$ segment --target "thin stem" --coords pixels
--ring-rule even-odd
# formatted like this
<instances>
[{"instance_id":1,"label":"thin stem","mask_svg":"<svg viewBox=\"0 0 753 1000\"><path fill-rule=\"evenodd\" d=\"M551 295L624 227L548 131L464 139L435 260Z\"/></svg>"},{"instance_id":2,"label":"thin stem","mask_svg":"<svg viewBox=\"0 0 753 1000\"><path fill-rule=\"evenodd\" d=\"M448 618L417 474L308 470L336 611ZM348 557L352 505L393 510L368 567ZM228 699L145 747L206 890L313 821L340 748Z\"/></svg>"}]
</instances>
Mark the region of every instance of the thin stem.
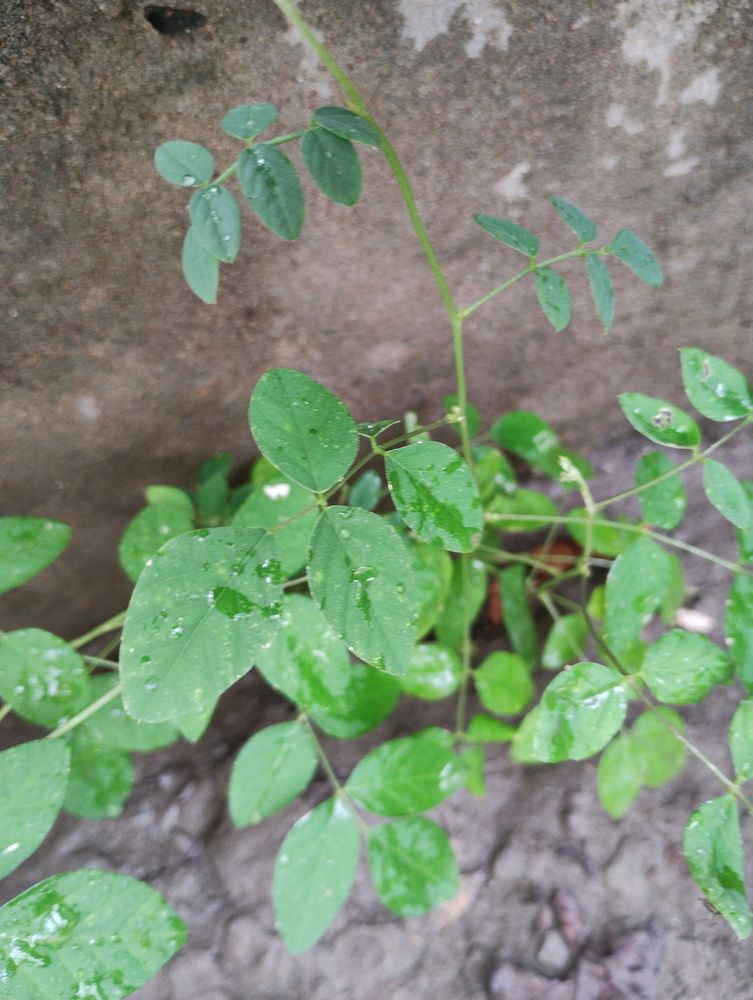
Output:
<instances>
[{"instance_id":1,"label":"thin stem","mask_svg":"<svg viewBox=\"0 0 753 1000\"><path fill-rule=\"evenodd\" d=\"M468 696L468 690L472 673L471 666L471 657L472 653L470 637L469 608L470 584L470 554L462 554L461 559L461 602L464 626L462 638L461 657L463 672L459 689L456 710L455 737L459 738L465 730L465 720Z\"/></svg>"},{"instance_id":2,"label":"thin stem","mask_svg":"<svg viewBox=\"0 0 753 1000\"><path fill-rule=\"evenodd\" d=\"M270 146L276 146L296 140L304 136L309 129L305 128L282 135L269 140L263 140L263 144Z\"/></svg>"},{"instance_id":3,"label":"thin stem","mask_svg":"<svg viewBox=\"0 0 753 1000\"><path fill-rule=\"evenodd\" d=\"M316 753L322 768L336 796L344 802L350 810L363 834L368 835L370 826L365 822L360 814L356 805L339 779L333 769L315 730L306 713L301 712L298 717L307 728L315 747Z\"/></svg>"},{"instance_id":4,"label":"thin stem","mask_svg":"<svg viewBox=\"0 0 753 1000\"><path fill-rule=\"evenodd\" d=\"M232 176L235 174L239 166L239 162L237 159L211 183L212 186L217 185L217 186L221 185Z\"/></svg>"},{"instance_id":5,"label":"thin stem","mask_svg":"<svg viewBox=\"0 0 753 1000\"><path fill-rule=\"evenodd\" d=\"M123 685L119 682L103 695L65 723L47 735L46 739L54 739L63 736L83 722L121 694Z\"/></svg>"},{"instance_id":6,"label":"thin stem","mask_svg":"<svg viewBox=\"0 0 753 1000\"><path fill-rule=\"evenodd\" d=\"M111 632L122 627L126 616L126 611L122 611L107 620L76 639L72 640L69 644L73 649L78 649L101 635Z\"/></svg>"},{"instance_id":7,"label":"thin stem","mask_svg":"<svg viewBox=\"0 0 753 1000\"><path fill-rule=\"evenodd\" d=\"M94 667L102 667L111 670L116 671L120 668L118 663L114 661L105 658L84 654L83 657L84 661Z\"/></svg>"},{"instance_id":8,"label":"thin stem","mask_svg":"<svg viewBox=\"0 0 753 1000\"><path fill-rule=\"evenodd\" d=\"M6 718L12 711L12 705L5 703L0 709L0 722Z\"/></svg>"}]
</instances>

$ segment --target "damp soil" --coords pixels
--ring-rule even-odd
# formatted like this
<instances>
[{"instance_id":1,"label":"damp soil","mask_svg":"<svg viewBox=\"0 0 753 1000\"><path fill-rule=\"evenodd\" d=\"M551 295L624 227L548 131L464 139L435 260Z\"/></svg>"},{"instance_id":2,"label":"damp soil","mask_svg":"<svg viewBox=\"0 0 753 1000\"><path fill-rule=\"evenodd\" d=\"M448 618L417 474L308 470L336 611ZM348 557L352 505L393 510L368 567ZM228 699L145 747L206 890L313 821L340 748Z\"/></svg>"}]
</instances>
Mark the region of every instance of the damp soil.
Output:
<instances>
[{"instance_id":1,"label":"damp soil","mask_svg":"<svg viewBox=\"0 0 753 1000\"><path fill-rule=\"evenodd\" d=\"M688 875L679 840L689 812L720 791L711 774L693 760L665 789L644 793L621 823L610 821L597 802L594 762L523 768L510 762L504 747L488 752L487 792L483 800L462 792L432 813L449 831L463 873L458 897L423 919L402 920L389 915L376 900L363 864L349 901L324 938L306 954L292 958L275 934L270 895L271 872L278 847L293 821L330 793L321 774L296 804L257 827L234 831L226 813L226 788L234 755L253 730L289 718L292 711L251 674L225 695L209 731L195 747L186 743L137 759L137 784L121 818L87 823L63 815L40 850L3 883L3 901L55 872L89 866L130 873L160 889L189 925L189 943L167 968L133 996L140 1000L534 1000L752 1000L753 945L737 942L724 920L707 909ZM452 724L452 707L405 700L388 722L362 740L327 746L336 770L344 776L371 745L427 724ZM684 709L690 738L726 768L724 733L741 690L724 687L702 705ZM687 562L691 592L687 603L711 618L717 638L729 576L711 563ZM728 556L734 553L733 532L699 496L692 501L683 538ZM632 438L597 455L596 497L629 485L641 443ZM753 465L753 446L745 441L728 452L731 466L749 479ZM30 737L31 732L5 724L4 741ZM487 623L483 637L493 645L502 641Z\"/></svg>"}]
</instances>

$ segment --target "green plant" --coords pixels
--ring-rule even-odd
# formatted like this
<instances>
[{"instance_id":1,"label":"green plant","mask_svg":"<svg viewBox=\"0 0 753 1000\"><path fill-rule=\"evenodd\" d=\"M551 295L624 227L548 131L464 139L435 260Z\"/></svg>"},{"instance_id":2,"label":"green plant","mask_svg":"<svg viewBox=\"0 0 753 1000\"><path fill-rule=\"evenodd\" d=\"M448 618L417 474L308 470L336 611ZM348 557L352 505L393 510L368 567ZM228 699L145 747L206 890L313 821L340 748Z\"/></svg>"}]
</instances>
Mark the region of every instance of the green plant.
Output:
<instances>
[{"instance_id":1,"label":"green plant","mask_svg":"<svg viewBox=\"0 0 753 1000\"><path fill-rule=\"evenodd\" d=\"M157 168L167 180L193 190L182 264L190 288L206 302L216 298L220 262L233 261L240 239L240 209L225 184L237 175L242 193L262 222L286 240L298 236L305 206L296 170L277 147L300 140L303 163L324 195L349 206L361 195L357 142L386 156L447 310L455 361L456 391L443 401L444 414L424 427L408 419L357 425L341 400L302 372L278 368L265 373L252 392L248 419L261 455L245 485L229 486L230 456L219 455L202 466L193 492L155 485L121 541L119 558L135 587L128 609L69 643L38 628L0 634L0 717L13 712L50 732L0 754L0 875L6 875L38 847L61 808L85 817L117 816L132 786L131 754L201 737L220 695L253 666L297 708L295 718L253 734L237 756L229 787L229 813L238 827L258 823L304 792L318 766L330 781L333 794L296 822L280 848L272 889L279 930L292 952L305 950L323 934L349 895L363 840L376 893L391 912L417 916L456 894L459 874L447 834L423 814L461 788L484 794L484 756L505 742L521 764L585 759L600 752L597 787L608 814L621 818L643 787L657 788L677 774L690 751L724 784L724 794L701 805L685 826L684 847L692 877L741 938L751 932L738 810L753 811L742 785L753 777L753 697L742 697L730 724L731 778L686 738L678 705L702 701L715 686L738 679L753 692L753 483L741 483L712 454L753 421L753 392L742 374L706 351L687 347L680 353L686 395L701 416L735 426L704 449L696 420L669 402L627 392L619 398L627 420L650 442L689 453L679 465L656 449L639 458L634 488L597 502L588 485L591 468L536 413L507 412L480 435L478 413L466 398L463 322L514 283L531 275L542 311L557 331L570 321L570 295L555 265L569 257L583 260L599 319L608 331L614 314L608 258L616 258L652 287L662 283L661 269L650 250L627 229L599 248L592 220L563 198L549 199L578 242L574 250L540 261L537 237L511 221L481 214L474 219L492 238L527 257L525 267L467 307L458 307L422 223L403 166L351 82L302 21L291 0L276 0L342 86L349 108L320 108L305 129L261 142L257 138L277 117L272 104L254 104L228 112L222 126L245 144L239 158L215 177L212 154L197 144L170 141L156 151ZM151 888L125 876L88 870L53 876L0 908L0 981L20 1000L44 995L124 997L144 983L183 943L183 924ZM383 743L364 757L343 783L329 762L326 740L356 738L387 718L401 694L428 700L456 698L455 729L433 727ZM680 553L713 561L733 574L724 623L729 650L671 624L685 594ZM0 591L21 585L61 554L71 533L55 520L0 518ZM701 464L707 499L737 528L740 556L734 563L668 535L681 521L687 504L681 474ZM479 657L472 632L492 579L499 586L510 649ZM562 513L548 493L517 484L516 467L528 466L561 486ZM533 709L536 667L555 672ZM668 628L654 641L644 640L645 625L658 616ZM441 427L459 435L457 449L429 437ZM552 619L541 650L534 608ZM543 545L522 547L517 536L544 531ZM472 689L484 710L468 717ZM604 512L622 502L633 506L611 518ZM555 544L560 529L570 534L571 547Z\"/></svg>"}]
</instances>

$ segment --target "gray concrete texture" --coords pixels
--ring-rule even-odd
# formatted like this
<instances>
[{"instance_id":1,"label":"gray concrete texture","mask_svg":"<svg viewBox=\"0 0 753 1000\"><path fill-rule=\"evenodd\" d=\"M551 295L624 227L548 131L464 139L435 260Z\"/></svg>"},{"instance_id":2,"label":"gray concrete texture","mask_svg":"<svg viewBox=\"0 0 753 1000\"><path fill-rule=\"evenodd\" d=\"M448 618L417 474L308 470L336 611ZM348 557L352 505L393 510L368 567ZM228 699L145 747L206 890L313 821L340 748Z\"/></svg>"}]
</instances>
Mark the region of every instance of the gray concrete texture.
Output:
<instances>
[{"instance_id":1,"label":"gray concrete texture","mask_svg":"<svg viewBox=\"0 0 753 1000\"><path fill-rule=\"evenodd\" d=\"M214 451L230 450L241 463L253 454L245 416L250 389L266 367L297 366L339 392L360 420L400 415L408 407L431 420L453 382L448 330L439 299L383 158L364 148L365 196L352 210L333 205L308 186L307 223L301 240L286 245L246 214L239 261L223 271L219 306L205 307L186 290L179 271L186 194L160 180L151 164L154 146L173 137L205 142L224 165L237 147L218 127L224 110L243 102L272 99L281 107L280 130L299 128L320 104L341 103L340 93L268 0L173 0L203 15L204 25L176 34L158 32L135 0L5 0L0 5L4 280L0 289L0 436L1 512L55 515L75 526L74 542L65 558L36 582L3 599L3 625L42 625L73 633L125 605L128 587L114 559L117 539L150 482L188 483L194 466ZM576 261L562 268L574 289L574 319L568 331L553 333L525 282L475 316L468 326L469 393L488 419L509 408L540 409L572 442L588 446L623 429L614 395L627 387L681 399L676 347L688 343L708 348L745 367L749 363L753 290L748 268L753 244L753 10L746 0L623 0L614 3L505 0L306 0L300 8L354 78L406 163L432 238L461 303L472 300L519 267L522 259L489 239L470 219L474 211L505 215L536 230L547 253L569 249L573 242L544 197L553 190L592 213L606 239L623 225L635 229L660 255L668 278L664 288L653 292L616 267L617 321L609 339L601 333Z\"/></svg>"}]
</instances>

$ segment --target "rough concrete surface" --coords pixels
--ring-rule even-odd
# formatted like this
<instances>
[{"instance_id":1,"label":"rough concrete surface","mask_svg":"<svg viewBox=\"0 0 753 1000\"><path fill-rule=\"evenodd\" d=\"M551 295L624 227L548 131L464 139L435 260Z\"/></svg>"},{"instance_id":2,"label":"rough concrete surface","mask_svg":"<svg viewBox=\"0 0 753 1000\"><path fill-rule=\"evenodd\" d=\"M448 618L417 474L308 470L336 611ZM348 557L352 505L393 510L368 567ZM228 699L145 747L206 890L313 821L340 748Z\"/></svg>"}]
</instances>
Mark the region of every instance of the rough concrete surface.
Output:
<instances>
[{"instance_id":1,"label":"rough concrete surface","mask_svg":"<svg viewBox=\"0 0 753 1000\"><path fill-rule=\"evenodd\" d=\"M124 605L128 589L115 564L115 543L149 481L187 483L196 464L215 451L230 450L243 462L252 452L244 413L251 388L265 367L298 366L339 392L361 420L399 415L409 407L430 420L453 384L448 329L438 297L383 159L364 149L365 195L353 210L327 203L307 185L308 221L300 241L285 245L247 215L239 262L223 271L220 305L205 307L184 288L179 265L186 195L158 179L151 162L155 145L177 136L209 144L220 163L229 162L235 144L218 128L223 111L241 102L274 99L281 107L280 129L300 127L318 105L341 101L337 90L268 0L173 0L174 6L195 12L191 30L165 34L170 12L135 0L6 0L0 6L2 97L0 188L3 193L3 281L0 290L0 436L2 512L60 516L76 529L66 558L26 589L3 599L3 625L44 625L71 635ZM468 323L469 391L487 418L513 407L541 409L562 431L590 445L621 426L614 394L627 386L671 395L679 391L676 346L695 343L743 363L750 358L753 122L753 9L747 0L621 0L615 3L502 0L304 0L300 8L360 85L369 105L404 157L432 238L460 302L467 303L519 267L521 258L490 240L470 219L474 211L507 215L532 227L553 253L573 245L544 198L550 190L570 198L595 216L606 239L623 225L636 229L661 256L668 280L659 293L644 288L627 272L615 271L619 318L609 340L600 332L575 262L562 268L573 280L575 319L566 332L553 334L524 283Z\"/></svg>"},{"instance_id":2,"label":"rough concrete surface","mask_svg":"<svg viewBox=\"0 0 753 1000\"><path fill-rule=\"evenodd\" d=\"M296 818L330 793L321 773L299 802L259 826L235 831L227 818L226 793L231 763L244 740L260 727L290 718L290 710L251 674L227 693L207 734L195 748L184 744L139 759L137 786L120 819L95 823L62 817L40 851L3 882L1 901L54 872L88 866L130 872L160 889L189 924L189 943L165 970L133 996L141 1000L619 1000L751 1000L753 975L751 942L738 943L722 918L709 912L688 875L681 847L681 831L689 815L704 799L720 794L720 785L694 758L665 789L642 793L624 821L614 823L602 812L595 790L596 762L524 768L511 763L504 748L489 749L485 799L460 793L433 813L449 832L463 873L458 897L424 919L397 920L382 909L370 887L363 859L350 900L322 941L304 955L291 958L275 935L270 895L272 865L284 835ZM453 725L453 706L405 700L387 723L358 742L326 741L334 769L343 779L366 750L382 740L430 724ZM728 767L723 736L741 690L719 689L703 705L684 707L688 736L724 769ZM734 556L733 532L700 496L698 469L689 476L693 496L682 538L728 557ZM687 561L690 606L710 617L717 640L729 574L719 567L698 559ZM597 454L596 499L627 485L644 443L635 438ZM751 465L751 441L738 439L727 458L738 472ZM31 734L6 723L0 733L3 742ZM742 826L750 857L750 822Z\"/></svg>"}]
</instances>

